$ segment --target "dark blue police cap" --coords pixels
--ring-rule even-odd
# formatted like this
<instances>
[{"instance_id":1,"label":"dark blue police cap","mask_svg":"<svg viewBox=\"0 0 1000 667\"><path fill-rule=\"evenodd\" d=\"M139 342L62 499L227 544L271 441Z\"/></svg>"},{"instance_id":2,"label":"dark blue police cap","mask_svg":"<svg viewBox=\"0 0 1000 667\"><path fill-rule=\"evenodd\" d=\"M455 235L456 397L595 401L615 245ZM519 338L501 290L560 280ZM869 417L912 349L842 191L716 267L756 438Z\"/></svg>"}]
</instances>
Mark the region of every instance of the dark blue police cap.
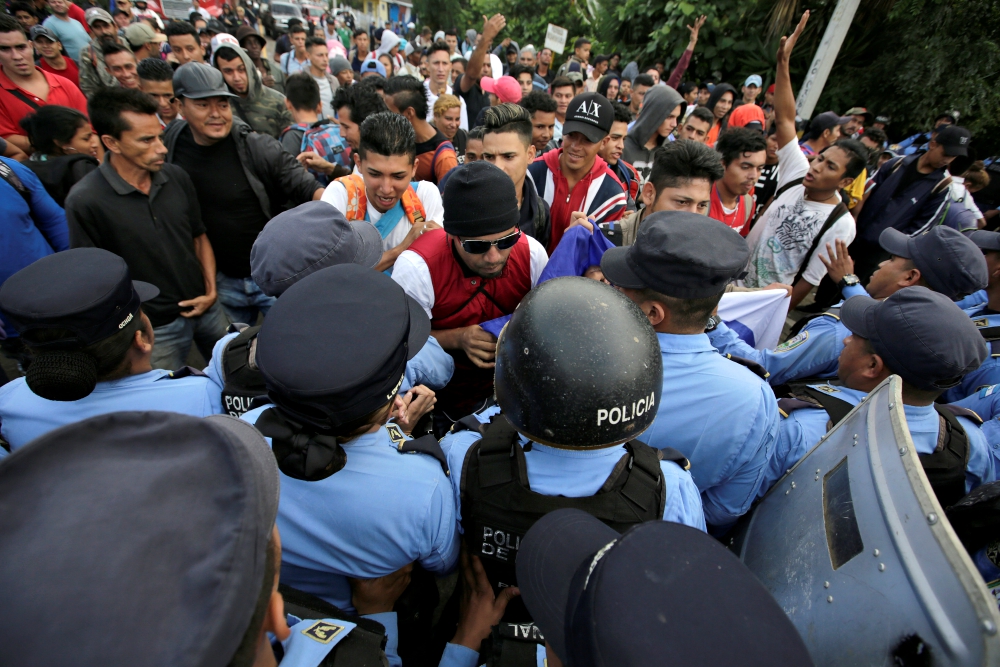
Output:
<instances>
[{"instance_id":1,"label":"dark blue police cap","mask_svg":"<svg viewBox=\"0 0 1000 667\"><path fill-rule=\"evenodd\" d=\"M988 282L988 273L986 263L982 253L973 240L953 228L938 226L925 233L914 236L910 236L893 228L887 228L880 234L879 242L883 249L895 256L910 259L930 288L954 300L985 288Z\"/></svg>"},{"instance_id":2,"label":"dark blue police cap","mask_svg":"<svg viewBox=\"0 0 1000 667\"><path fill-rule=\"evenodd\" d=\"M969 232L967 235L977 247L983 250L1000 251L1000 233L994 231L980 230Z\"/></svg>"},{"instance_id":3,"label":"dark blue police cap","mask_svg":"<svg viewBox=\"0 0 1000 667\"><path fill-rule=\"evenodd\" d=\"M551 648L570 667L645 667L664 664L698 667L767 665L800 666L813 664L797 631L778 604L737 557L705 533L678 523L655 521L640 524L621 534L579 509L561 509L545 515L525 534L516 563L517 579L523 601Z\"/></svg>"},{"instance_id":4,"label":"dark blue police cap","mask_svg":"<svg viewBox=\"0 0 1000 667\"><path fill-rule=\"evenodd\" d=\"M602 258L601 267L606 278L614 285L634 289L648 288L671 297L686 299L705 298L721 294L728 283L742 274L749 256L749 248L743 236L723 223L695 213L680 211L665 211L652 214L643 220L634 245L609 249Z\"/></svg>"},{"instance_id":5,"label":"dark blue police cap","mask_svg":"<svg viewBox=\"0 0 1000 667\"><path fill-rule=\"evenodd\" d=\"M851 332L867 339L891 371L916 388L930 391L947 389L958 384L964 375L979 367L988 356L987 345L971 319L948 297L921 286L900 289L882 302L866 296L855 296L848 299L841 308L841 321Z\"/></svg>"},{"instance_id":6,"label":"dark blue police cap","mask_svg":"<svg viewBox=\"0 0 1000 667\"><path fill-rule=\"evenodd\" d=\"M121 412L97 416L50 432L11 454L0 466L0 642L0 663L7 667L50 665L103 665L107 667L131 667L135 665L186 665L194 667L223 667L229 663L248 628L264 583L267 546L273 532L278 504L278 472L274 457L262 436L251 425L229 416L198 418L167 412Z\"/></svg>"},{"instance_id":7,"label":"dark blue police cap","mask_svg":"<svg viewBox=\"0 0 1000 667\"><path fill-rule=\"evenodd\" d=\"M47 343L45 347L79 348L111 336L119 331L138 314L140 302L147 301L160 294L158 288L148 283L131 280L128 266L122 258L108 251L96 248L79 248L56 253L38 260L9 277L0 288L0 307L19 333L39 329L66 329L74 332L71 337Z\"/></svg>"},{"instance_id":8,"label":"dark blue police cap","mask_svg":"<svg viewBox=\"0 0 1000 667\"><path fill-rule=\"evenodd\" d=\"M354 264L343 264L319 270L291 286L270 310L258 336L256 360L266 382L269 398L289 416L322 429L332 429L380 408L392 399L401 384L406 362L426 344L430 331L430 322L423 308L394 281L383 273Z\"/></svg>"}]
</instances>

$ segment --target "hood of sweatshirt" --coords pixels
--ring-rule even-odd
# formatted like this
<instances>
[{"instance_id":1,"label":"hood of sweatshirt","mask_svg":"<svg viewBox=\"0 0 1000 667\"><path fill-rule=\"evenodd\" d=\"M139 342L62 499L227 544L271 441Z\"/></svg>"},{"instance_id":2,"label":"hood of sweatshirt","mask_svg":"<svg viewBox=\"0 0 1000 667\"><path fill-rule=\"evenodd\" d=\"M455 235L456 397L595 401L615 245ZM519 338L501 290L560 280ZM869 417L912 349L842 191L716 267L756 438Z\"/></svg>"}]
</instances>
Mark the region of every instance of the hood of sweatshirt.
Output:
<instances>
[{"instance_id":1,"label":"hood of sweatshirt","mask_svg":"<svg viewBox=\"0 0 1000 667\"><path fill-rule=\"evenodd\" d=\"M248 80L248 96L242 100L248 103L257 101L260 97L263 86L262 80L259 72L247 53L242 47L227 43L224 46L236 52L242 60L247 72Z\"/></svg>"},{"instance_id":2,"label":"hood of sweatshirt","mask_svg":"<svg viewBox=\"0 0 1000 667\"><path fill-rule=\"evenodd\" d=\"M388 54L393 48L399 45L400 41L399 37L394 33L388 30L385 30L382 35L380 46L376 49L375 53L379 56Z\"/></svg>"},{"instance_id":3,"label":"hood of sweatshirt","mask_svg":"<svg viewBox=\"0 0 1000 667\"><path fill-rule=\"evenodd\" d=\"M686 107L686 103L684 99L674 88L663 85L655 85L646 92L639 115L628 135L638 146L642 147L657 131L660 126L676 107L681 106L679 118L683 117Z\"/></svg>"}]
</instances>

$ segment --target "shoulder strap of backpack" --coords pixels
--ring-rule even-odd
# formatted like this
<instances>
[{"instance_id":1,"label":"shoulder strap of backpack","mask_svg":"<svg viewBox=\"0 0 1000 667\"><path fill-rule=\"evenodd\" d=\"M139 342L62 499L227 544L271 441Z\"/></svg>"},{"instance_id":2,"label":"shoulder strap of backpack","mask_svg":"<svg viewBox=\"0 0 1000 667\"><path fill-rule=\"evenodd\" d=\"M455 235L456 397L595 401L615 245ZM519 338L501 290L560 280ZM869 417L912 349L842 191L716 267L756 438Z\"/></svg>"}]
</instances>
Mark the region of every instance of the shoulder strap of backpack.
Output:
<instances>
[{"instance_id":1,"label":"shoulder strap of backpack","mask_svg":"<svg viewBox=\"0 0 1000 667\"><path fill-rule=\"evenodd\" d=\"M744 228L750 220L753 208L753 198L751 194L746 194L741 197L744 210L744 217L743 222Z\"/></svg>"},{"instance_id":2,"label":"shoulder strap of backpack","mask_svg":"<svg viewBox=\"0 0 1000 667\"><path fill-rule=\"evenodd\" d=\"M437 159L442 151L449 148L456 152L452 143L447 140L438 145L432 158L431 169L432 178L434 183L437 183L436 173L435 168Z\"/></svg>"},{"instance_id":3,"label":"shoulder strap of backpack","mask_svg":"<svg viewBox=\"0 0 1000 667\"><path fill-rule=\"evenodd\" d=\"M9 90L10 93L36 111L42 107L34 100L26 95L18 89L14 88Z\"/></svg>"},{"instance_id":4,"label":"shoulder strap of backpack","mask_svg":"<svg viewBox=\"0 0 1000 667\"><path fill-rule=\"evenodd\" d=\"M821 228L814 238L809 250L804 259L795 278L792 282L793 286L801 280L824 234L831 228L835 221L848 212L847 207L842 198L838 204L831 212Z\"/></svg>"},{"instance_id":5,"label":"shoulder strap of backpack","mask_svg":"<svg viewBox=\"0 0 1000 667\"><path fill-rule=\"evenodd\" d=\"M831 421L834 426L840 422L855 406L847 401L807 386L804 391L805 394L819 403L826 411Z\"/></svg>"},{"instance_id":6,"label":"shoulder strap of backpack","mask_svg":"<svg viewBox=\"0 0 1000 667\"><path fill-rule=\"evenodd\" d=\"M800 177L787 182L779 188L777 190L774 194L769 202L779 197L790 188L800 185L804 182L804 178Z\"/></svg>"},{"instance_id":7,"label":"shoulder strap of backpack","mask_svg":"<svg viewBox=\"0 0 1000 667\"><path fill-rule=\"evenodd\" d=\"M26 187L11 167L0 159L0 177L19 193L28 205L30 210L31 204L31 193Z\"/></svg>"}]
</instances>

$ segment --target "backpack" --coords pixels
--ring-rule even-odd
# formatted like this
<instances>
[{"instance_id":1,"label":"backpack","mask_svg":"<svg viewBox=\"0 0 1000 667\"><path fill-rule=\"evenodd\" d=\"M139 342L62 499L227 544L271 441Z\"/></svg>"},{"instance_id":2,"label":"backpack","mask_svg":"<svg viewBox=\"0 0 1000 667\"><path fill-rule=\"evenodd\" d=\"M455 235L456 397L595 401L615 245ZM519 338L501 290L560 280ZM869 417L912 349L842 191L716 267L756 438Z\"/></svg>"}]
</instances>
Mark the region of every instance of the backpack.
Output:
<instances>
[{"instance_id":1,"label":"backpack","mask_svg":"<svg viewBox=\"0 0 1000 667\"><path fill-rule=\"evenodd\" d=\"M299 130L303 131L299 152L312 151L325 160L343 167L348 168L343 158L344 144L339 132L339 126L327 119L321 119L312 124L298 123L290 126L282 130L281 137L291 130ZM323 185L329 184L329 178L325 175L310 168L308 171Z\"/></svg>"}]
</instances>

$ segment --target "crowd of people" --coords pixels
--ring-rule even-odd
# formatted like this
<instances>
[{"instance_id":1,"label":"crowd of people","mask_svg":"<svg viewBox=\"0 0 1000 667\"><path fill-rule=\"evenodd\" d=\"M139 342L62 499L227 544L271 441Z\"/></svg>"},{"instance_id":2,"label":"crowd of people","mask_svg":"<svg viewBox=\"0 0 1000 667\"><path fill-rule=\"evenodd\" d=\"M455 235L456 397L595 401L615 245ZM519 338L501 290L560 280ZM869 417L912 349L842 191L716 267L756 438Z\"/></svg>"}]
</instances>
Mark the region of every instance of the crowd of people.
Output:
<instances>
[{"instance_id":1,"label":"crowd of people","mask_svg":"<svg viewBox=\"0 0 1000 667\"><path fill-rule=\"evenodd\" d=\"M798 119L788 61L810 13L779 46L776 71L747 76L741 84L684 80L706 17L692 21L687 47L674 68L593 53L590 39L576 38L567 57L513 41L500 14L465 32L393 25L352 29L342 14L292 22L270 53L252 8L228 5L217 19L195 3L189 21L165 21L143 1L117 0L113 12L60 0L16 1L0 19L0 287L0 505L0 590L5 591L0 656L3 665L77 664L334 665L650 665L671 654L685 665L811 665L808 645L770 593L721 541L815 445L889 376L899 376L909 435L944 510L1000 477L1000 354L1000 214L983 194L991 178L956 110L944 111L928 132L890 143L887 118L858 107ZM794 324L778 347L762 350L742 324L719 317L723 295L780 289ZM1000 583L1000 535L989 534L969 553L987 586Z\"/></svg>"}]
</instances>

